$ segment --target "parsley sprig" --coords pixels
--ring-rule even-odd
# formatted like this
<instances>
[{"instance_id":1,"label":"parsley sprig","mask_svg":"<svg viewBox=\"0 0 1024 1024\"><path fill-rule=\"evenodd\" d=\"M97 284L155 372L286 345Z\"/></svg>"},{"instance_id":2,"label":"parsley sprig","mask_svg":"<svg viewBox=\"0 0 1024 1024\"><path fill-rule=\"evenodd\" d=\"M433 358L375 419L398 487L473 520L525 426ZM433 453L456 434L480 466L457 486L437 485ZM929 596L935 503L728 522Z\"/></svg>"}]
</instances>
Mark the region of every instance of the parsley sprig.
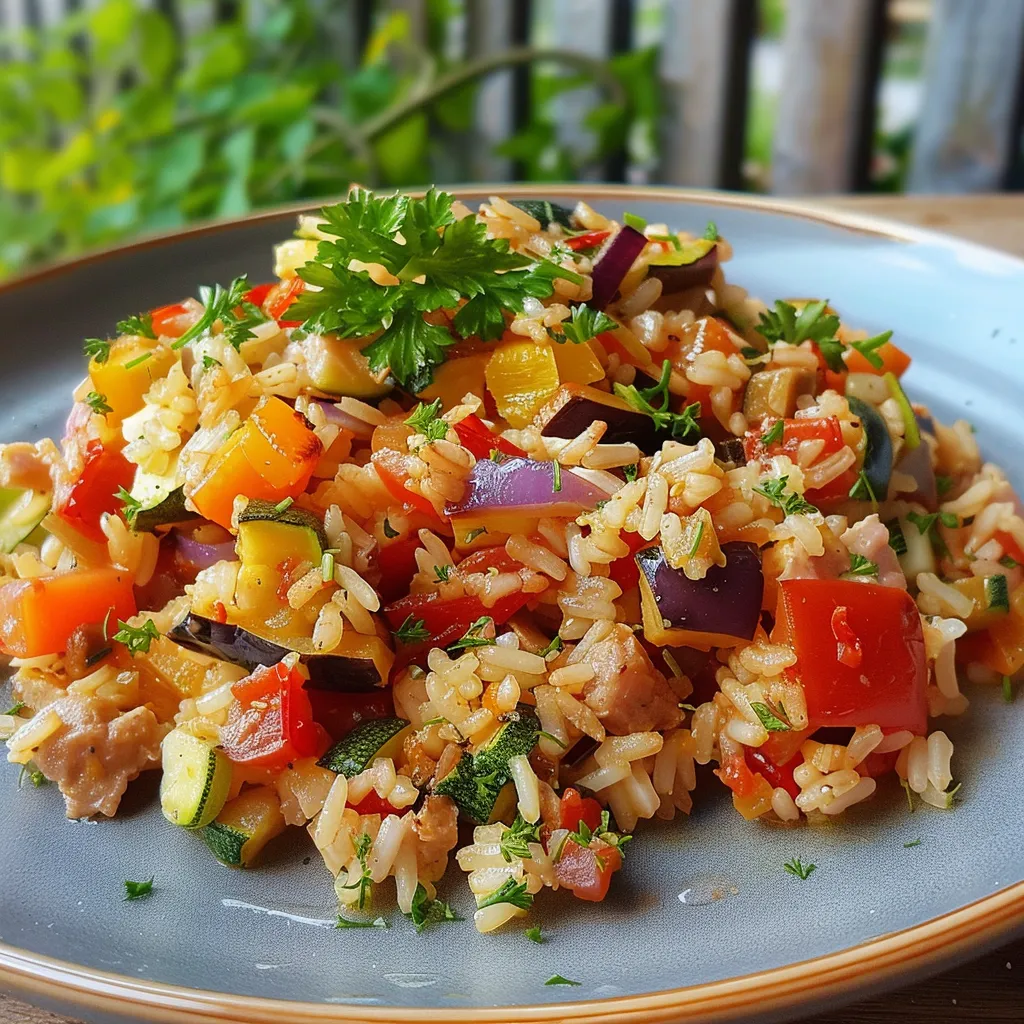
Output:
<instances>
[{"instance_id":1,"label":"parsley sprig","mask_svg":"<svg viewBox=\"0 0 1024 1024\"><path fill-rule=\"evenodd\" d=\"M442 400L439 398L429 404L419 403L413 413L406 419L405 423L424 436L429 443L445 438L450 425L440 417Z\"/></svg>"},{"instance_id":2,"label":"parsley sprig","mask_svg":"<svg viewBox=\"0 0 1024 1024\"><path fill-rule=\"evenodd\" d=\"M234 311L243 304L245 294L250 290L247 276L243 275L234 279L226 289L220 284L199 287L199 297L204 306L204 312L197 322L172 343L172 348L178 349L200 337L219 320L223 322L226 334L231 324L238 322ZM235 341L229 335L228 339L235 346ZM241 344L242 336L235 347ZM247 327L245 337L249 336Z\"/></svg>"},{"instance_id":3,"label":"parsley sprig","mask_svg":"<svg viewBox=\"0 0 1024 1024\"><path fill-rule=\"evenodd\" d=\"M153 639L158 639L160 634L153 620L148 618L141 627L134 627L119 619L118 624L118 631L114 633L112 639L125 645L133 658L136 653L148 653Z\"/></svg>"},{"instance_id":4,"label":"parsley sprig","mask_svg":"<svg viewBox=\"0 0 1024 1024\"><path fill-rule=\"evenodd\" d=\"M573 307L571 320L562 322L562 335L552 331L552 338L557 341L567 340L575 344L580 344L590 340L603 332L615 330L619 325L611 318L602 312L585 305L578 305Z\"/></svg>"},{"instance_id":5,"label":"parsley sprig","mask_svg":"<svg viewBox=\"0 0 1024 1024\"><path fill-rule=\"evenodd\" d=\"M510 862L515 858L530 858L529 843L540 843L540 823L528 823L517 813L512 825L503 833L499 841L499 851L506 862Z\"/></svg>"},{"instance_id":6,"label":"parsley sprig","mask_svg":"<svg viewBox=\"0 0 1024 1024\"><path fill-rule=\"evenodd\" d=\"M338 888L349 890L357 890L357 906L359 910L364 910L369 894L372 880L371 873L367 865L367 856L372 845L372 839L370 835L364 832L357 837L354 842L355 850L360 869L359 876L354 880Z\"/></svg>"},{"instance_id":7,"label":"parsley sprig","mask_svg":"<svg viewBox=\"0 0 1024 1024\"><path fill-rule=\"evenodd\" d=\"M533 903L534 896L527 891L527 881L518 882L511 878L507 878L501 886L478 902L478 909L503 903L507 903L519 909L529 910Z\"/></svg>"},{"instance_id":8,"label":"parsley sprig","mask_svg":"<svg viewBox=\"0 0 1024 1024\"><path fill-rule=\"evenodd\" d=\"M304 330L350 338L376 337L364 350L373 373L389 372L407 389L417 393L431 382L434 368L445 360L445 350L459 337L475 336L485 341L499 339L506 327L506 312L521 312L526 297L545 298L552 294L554 279L560 277L580 282L579 276L548 261L537 261L511 250L507 240L487 238L486 227L471 216L457 221L452 210L453 195L431 188L421 200L400 194L381 196L355 188L344 202L322 209L321 231L333 238L320 242L315 259L298 269L299 277L319 290L304 290L290 312L303 322ZM351 260L383 266L399 283L378 286L365 270L350 270ZM428 322L424 314L440 309L457 309L450 326Z\"/></svg>"},{"instance_id":9,"label":"parsley sprig","mask_svg":"<svg viewBox=\"0 0 1024 1024\"><path fill-rule=\"evenodd\" d=\"M151 313L133 314L117 322L116 330L119 335L133 335L155 340L156 336L153 326Z\"/></svg>"},{"instance_id":10,"label":"parsley sprig","mask_svg":"<svg viewBox=\"0 0 1024 1024\"><path fill-rule=\"evenodd\" d=\"M413 898L410 911L406 916L410 919L418 934L432 924L453 921L462 920L448 903L437 898L430 899L425 888L422 883L418 883Z\"/></svg>"},{"instance_id":11,"label":"parsley sprig","mask_svg":"<svg viewBox=\"0 0 1024 1024\"><path fill-rule=\"evenodd\" d=\"M816 864L812 863L804 864L798 856L789 861L784 864L784 870L789 873L802 880L806 880L817 868Z\"/></svg>"},{"instance_id":12,"label":"parsley sprig","mask_svg":"<svg viewBox=\"0 0 1024 1024\"><path fill-rule=\"evenodd\" d=\"M686 405L680 414L670 411L671 397L669 391L669 383L672 369L671 360L664 359L660 378L656 385L649 388L637 388L635 384L625 385L616 383L614 387L615 393L638 411L650 416L658 430L668 430L674 439L683 440L691 435L700 436L701 432L698 420L701 406L699 402Z\"/></svg>"},{"instance_id":13,"label":"parsley sprig","mask_svg":"<svg viewBox=\"0 0 1024 1024\"><path fill-rule=\"evenodd\" d=\"M97 415L104 415L113 411L111 406L107 402L106 395L91 390L86 396L84 400L85 404Z\"/></svg>"},{"instance_id":14,"label":"parsley sprig","mask_svg":"<svg viewBox=\"0 0 1024 1024\"><path fill-rule=\"evenodd\" d=\"M775 479L767 479L752 489L768 499L772 505L781 508L786 515L797 514L813 514L818 513L818 509L807 501L803 496L794 492L785 493L788 480L788 475Z\"/></svg>"}]
</instances>

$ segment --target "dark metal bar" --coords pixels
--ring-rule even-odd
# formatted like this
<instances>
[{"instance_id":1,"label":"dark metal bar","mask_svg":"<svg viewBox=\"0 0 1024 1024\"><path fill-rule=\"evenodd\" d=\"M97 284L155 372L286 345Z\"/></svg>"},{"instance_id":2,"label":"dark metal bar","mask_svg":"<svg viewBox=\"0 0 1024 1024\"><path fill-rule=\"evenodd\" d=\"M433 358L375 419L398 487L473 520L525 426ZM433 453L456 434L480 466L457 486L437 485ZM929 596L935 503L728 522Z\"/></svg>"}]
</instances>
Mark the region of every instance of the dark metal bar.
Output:
<instances>
[{"instance_id":1,"label":"dark metal bar","mask_svg":"<svg viewBox=\"0 0 1024 1024\"><path fill-rule=\"evenodd\" d=\"M632 49L634 40L634 21L635 13L633 0L608 0L611 4L609 27L608 52L614 54L627 52ZM628 143L624 142L618 151L610 155L605 161L604 174L605 180L617 182L625 181L629 162Z\"/></svg>"},{"instance_id":2,"label":"dark metal bar","mask_svg":"<svg viewBox=\"0 0 1024 1024\"><path fill-rule=\"evenodd\" d=\"M532 93L532 70L527 64L512 70L512 119L513 129L516 133L526 126L530 121L533 98ZM521 0L513 4L510 45L528 45L531 41L531 30L533 14L532 0ZM520 180L524 177L525 169L523 162L518 160L513 162L513 175L516 180Z\"/></svg>"},{"instance_id":3,"label":"dark metal bar","mask_svg":"<svg viewBox=\"0 0 1024 1024\"><path fill-rule=\"evenodd\" d=\"M878 98L887 42L889 21L888 0L868 0L870 7L867 27L861 50L863 60L859 81L859 94L856 99L855 125L850 154L850 172L851 190L855 192L869 191L871 184L871 171L875 148Z\"/></svg>"},{"instance_id":4,"label":"dark metal bar","mask_svg":"<svg viewBox=\"0 0 1024 1024\"><path fill-rule=\"evenodd\" d=\"M1007 165L1002 184L1004 190L1024 190L1024 39L1022 39L1021 54L1017 69L1017 78L1016 99L1012 118L1010 122Z\"/></svg>"},{"instance_id":5,"label":"dark metal bar","mask_svg":"<svg viewBox=\"0 0 1024 1024\"><path fill-rule=\"evenodd\" d=\"M757 0L733 0L729 21L729 31L724 58L726 62L724 113L722 127L722 143L716 184L721 188L737 190L744 186L743 163L745 158L751 75L751 51L757 28Z\"/></svg>"}]
</instances>

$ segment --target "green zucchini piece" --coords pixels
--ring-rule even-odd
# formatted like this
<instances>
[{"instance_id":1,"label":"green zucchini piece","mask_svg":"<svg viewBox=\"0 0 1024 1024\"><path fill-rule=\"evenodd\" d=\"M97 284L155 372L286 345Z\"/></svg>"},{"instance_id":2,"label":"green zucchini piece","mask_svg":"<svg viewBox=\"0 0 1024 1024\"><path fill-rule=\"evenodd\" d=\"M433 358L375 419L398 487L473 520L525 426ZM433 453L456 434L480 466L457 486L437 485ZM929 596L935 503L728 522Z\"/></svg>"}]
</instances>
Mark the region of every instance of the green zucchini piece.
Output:
<instances>
[{"instance_id":1,"label":"green zucchini piece","mask_svg":"<svg viewBox=\"0 0 1024 1024\"><path fill-rule=\"evenodd\" d=\"M232 866L243 866L243 851L246 843L250 840L251 836L236 828L214 821L203 828L202 835L204 841L219 862Z\"/></svg>"},{"instance_id":2,"label":"green zucchini piece","mask_svg":"<svg viewBox=\"0 0 1024 1024\"><path fill-rule=\"evenodd\" d=\"M161 807L165 818L172 823L190 829L201 828L213 820L224 806L231 783L231 763L222 752L182 728L171 730L162 742L163 775L160 788Z\"/></svg>"},{"instance_id":3,"label":"green zucchini piece","mask_svg":"<svg viewBox=\"0 0 1024 1024\"><path fill-rule=\"evenodd\" d=\"M900 516L898 523L906 549L901 553L897 550L898 560L910 587L915 588L917 576L921 573L934 573L936 569L936 560L929 533L922 534L915 524Z\"/></svg>"},{"instance_id":4,"label":"green zucchini piece","mask_svg":"<svg viewBox=\"0 0 1024 1024\"><path fill-rule=\"evenodd\" d=\"M875 498L879 502L886 501L893 464L893 445L888 429L881 415L874 407L851 395L847 399L851 412L859 418L863 425L866 437L863 465L863 472Z\"/></svg>"},{"instance_id":5,"label":"green zucchini piece","mask_svg":"<svg viewBox=\"0 0 1024 1024\"><path fill-rule=\"evenodd\" d=\"M247 789L225 805L215 820L206 826L201 833L206 844L221 862L231 866L248 867L270 840L284 832L286 825L280 807L280 800L275 789L269 785Z\"/></svg>"},{"instance_id":6,"label":"green zucchini piece","mask_svg":"<svg viewBox=\"0 0 1024 1024\"><path fill-rule=\"evenodd\" d=\"M323 550L329 546L322 521L312 513L304 509L291 505L283 509L278 505L261 500L251 500L238 518L238 536L236 551L243 565L276 565L288 557L317 564L321 562Z\"/></svg>"},{"instance_id":7,"label":"green zucchini piece","mask_svg":"<svg viewBox=\"0 0 1024 1024\"><path fill-rule=\"evenodd\" d=\"M985 578L984 582L986 606L989 611L1008 613L1010 608L1008 585L1006 576L1002 574L997 574Z\"/></svg>"},{"instance_id":8,"label":"green zucchini piece","mask_svg":"<svg viewBox=\"0 0 1024 1024\"><path fill-rule=\"evenodd\" d=\"M157 527L181 523L200 518L198 514L186 506L183 488L177 487L170 491L154 505L141 508L133 519L132 527L135 532L154 532Z\"/></svg>"},{"instance_id":9,"label":"green zucchini piece","mask_svg":"<svg viewBox=\"0 0 1024 1024\"><path fill-rule=\"evenodd\" d=\"M51 508L51 496L47 493L41 493L29 489L13 488L0 488L0 552L10 553L21 543L27 539L39 525Z\"/></svg>"},{"instance_id":10,"label":"green zucchini piece","mask_svg":"<svg viewBox=\"0 0 1024 1024\"><path fill-rule=\"evenodd\" d=\"M538 221L543 229L547 228L549 224L556 223L563 227L572 229L573 225L571 221L572 210L558 204L545 200L525 199L511 200L512 205L523 211Z\"/></svg>"},{"instance_id":11,"label":"green zucchini piece","mask_svg":"<svg viewBox=\"0 0 1024 1024\"><path fill-rule=\"evenodd\" d=\"M318 765L351 778L372 766L374 760L379 757L389 757L393 759L400 753L406 737L414 731L409 722L399 718L383 718L363 722L333 745L318 761Z\"/></svg>"},{"instance_id":12,"label":"green zucchini piece","mask_svg":"<svg viewBox=\"0 0 1024 1024\"><path fill-rule=\"evenodd\" d=\"M509 817L515 806L515 794L508 765L511 757L530 754L537 742L539 734L539 724L534 714L527 708L521 707L500 717L502 725L489 742L471 755L465 754L452 770L434 786L434 793L449 796L456 803L464 817L477 824L489 823Z\"/></svg>"}]
</instances>

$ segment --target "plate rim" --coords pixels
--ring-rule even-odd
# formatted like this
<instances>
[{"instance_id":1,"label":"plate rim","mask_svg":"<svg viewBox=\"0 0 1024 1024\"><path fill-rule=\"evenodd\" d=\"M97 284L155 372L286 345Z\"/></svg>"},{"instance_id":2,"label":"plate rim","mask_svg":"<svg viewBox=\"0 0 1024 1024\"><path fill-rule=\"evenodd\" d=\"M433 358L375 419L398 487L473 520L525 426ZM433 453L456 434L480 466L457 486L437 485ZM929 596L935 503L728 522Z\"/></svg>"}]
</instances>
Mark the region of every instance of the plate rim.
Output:
<instances>
[{"instance_id":1,"label":"plate rim","mask_svg":"<svg viewBox=\"0 0 1024 1024\"><path fill-rule=\"evenodd\" d=\"M855 994L894 983L898 976L931 972L1024 931L1024 882L1015 883L973 902L913 926L830 954L728 979L633 996L501 1007L453 1008L412 1008L297 1002L201 990L159 982L143 981L36 954L0 941L0 982L4 988L29 997L64 1000L67 1005L175 1024L204 1020L250 1024L277 1024L282 1018L298 1024L325 1024L329 1021L351 1024L449 1024L504 1024L511 1019L532 1024L571 1022L578 1024L663 1024L673 1021L726 1021L754 1012L761 1014L811 1006L824 996L852 998ZM459 196L476 199L493 194L543 198L569 191L584 199L638 199L719 206L787 216L899 242L921 244L983 255L1024 274L1024 258L947 234L878 217L795 200L675 187L552 182L531 184L452 184L443 187ZM211 221L175 231L145 236L126 244L101 248L29 271L0 283L0 296L117 256L312 210L332 200L280 205L242 217ZM423 190L400 189L413 194Z\"/></svg>"}]
</instances>

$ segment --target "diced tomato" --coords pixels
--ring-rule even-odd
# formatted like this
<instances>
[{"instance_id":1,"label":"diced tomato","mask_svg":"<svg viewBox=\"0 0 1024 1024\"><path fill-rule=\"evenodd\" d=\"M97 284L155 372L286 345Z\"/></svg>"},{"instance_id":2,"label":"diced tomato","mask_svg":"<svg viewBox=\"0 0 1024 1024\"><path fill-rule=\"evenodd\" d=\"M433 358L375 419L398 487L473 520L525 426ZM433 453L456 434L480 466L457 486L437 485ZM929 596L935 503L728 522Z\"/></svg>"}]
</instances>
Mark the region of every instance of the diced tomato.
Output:
<instances>
[{"instance_id":1,"label":"diced tomato","mask_svg":"<svg viewBox=\"0 0 1024 1024\"><path fill-rule=\"evenodd\" d=\"M899 379L911 364L911 357L891 341L875 350L875 354L882 360L882 367L874 367L865 356L855 349L849 347L843 357L849 372L866 373L881 375L891 371Z\"/></svg>"},{"instance_id":2,"label":"diced tomato","mask_svg":"<svg viewBox=\"0 0 1024 1024\"><path fill-rule=\"evenodd\" d=\"M243 297L243 301L262 308L269 292L276 287L277 282L268 282L252 287Z\"/></svg>"},{"instance_id":3,"label":"diced tomato","mask_svg":"<svg viewBox=\"0 0 1024 1024\"><path fill-rule=\"evenodd\" d=\"M394 711L391 689L376 689L367 693L351 693L307 688L305 692L310 702L314 720L327 731L332 740L336 740L350 732L362 722L392 716Z\"/></svg>"},{"instance_id":4,"label":"diced tomato","mask_svg":"<svg viewBox=\"0 0 1024 1024\"><path fill-rule=\"evenodd\" d=\"M1024 548L1016 540L1013 535L1005 531L996 531L993 537L1000 545L1003 549L1004 554L1008 555L1020 564L1024 564Z\"/></svg>"},{"instance_id":5,"label":"diced tomato","mask_svg":"<svg viewBox=\"0 0 1024 1024\"><path fill-rule=\"evenodd\" d=\"M408 593L410 583L418 568L415 558L415 552L421 546L417 536L413 535L396 539L378 549L377 563L381 576L380 582L377 589L385 602L393 601Z\"/></svg>"},{"instance_id":6,"label":"diced tomato","mask_svg":"<svg viewBox=\"0 0 1024 1024\"><path fill-rule=\"evenodd\" d=\"M190 327L193 315L189 308L179 302L152 309L150 313L153 332L159 337L178 338Z\"/></svg>"},{"instance_id":7,"label":"diced tomato","mask_svg":"<svg viewBox=\"0 0 1024 1024\"><path fill-rule=\"evenodd\" d=\"M622 855L616 847L594 840L591 847L583 847L568 838L562 846L560 857L555 865L556 878L561 886L571 889L576 897L588 901L597 902L604 899L608 892L612 876L622 865Z\"/></svg>"},{"instance_id":8,"label":"diced tomato","mask_svg":"<svg viewBox=\"0 0 1024 1024\"><path fill-rule=\"evenodd\" d=\"M756 792L758 784L757 778L742 755L724 758L714 773L737 797L744 797L749 796Z\"/></svg>"},{"instance_id":9,"label":"diced tomato","mask_svg":"<svg viewBox=\"0 0 1024 1024\"><path fill-rule=\"evenodd\" d=\"M488 458L493 449L510 456L525 457L527 453L511 442L495 434L475 415L471 414L456 424L454 428L462 445L470 451L478 460Z\"/></svg>"},{"instance_id":10,"label":"diced tomato","mask_svg":"<svg viewBox=\"0 0 1024 1024\"><path fill-rule=\"evenodd\" d=\"M618 584L624 593L638 585L639 581L639 573L634 556L636 552L651 542L646 541L636 533L627 533L622 536L630 549L630 553L612 562L609 567L609 578Z\"/></svg>"},{"instance_id":11,"label":"diced tomato","mask_svg":"<svg viewBox=\"0 0 1024 1024\"><path fill-rule=\"evenodd\" d=\"M499 573L516 571L522 567L522 563L517 561L509 555L503 546L492 546L474 551L463 558L458 564L457 568L460 573L484 573L495 568Z\"/></svg>"},{"instance_id":12,"label":"diced tomato","mask_svg":"<svg viewBox=\"0 0 1024 1024\"><path fill-rule=\"evenodd\" d=\"M405 485L410 478L407 467L408 456L396 450L388 448L382 448L372 453L371 458L381 481L395 500L410 508L421 512L435 520L439 519L437 512L428 498L416 492L409 490Z\"/></svg>"},{"instance_id":13,"label":"diced tomato","mask_svg":"<svg viewBox=\"0 0 1024 1024\"><path fill-rule=\"evenodd\" d=\"M267 315L275 319L282 328L299 327L302 321L282 320L285 311L298 299L305 287L304 281L297 276L288 281L282 281L271 286L264 297L262 308Z\"/></svg>"},{"instance_id":14,"label":"diced tomato","mask_svg":"<svg viewBox=\"0 0 1024 1024\"><path fill-rule=\"evenodd\" d=\"M796 766L798 760L793 756L786 764L778 765L759 748L745 747L744 752L746 764L749 770L760 775L774 788L782 787L795 799L800 793L800 787L793 778L793 770Z\"/></svg>"},{"instance_id":15,"label":"diced tomato","mask_svg":"<svg viewBox=\"0 0 1024 1024\"><path fill-rule=\"evenodd\" d=\"M803 685L811 731L822 726L855 726L876 723L884 729L908 729L917 734L925 733L927 721L926 689L927 669L920 615L910 595L896 588L844 580L794 579L780 581L776 623L772 635L774 642L791 645L798 660L788 673ZM837 637L832 619L839 608L845 609ZM860 650L859 656L848 654L853 637Z\"/></svg>"},{"instance_id":16,"label":"diced tomato","mask_svg":"<svg viewBox=\"0 0 1024 1024\"><path fill-rule=\"evenodd\" d=\"M308 693L303 687L304 679L300 673L281 662L271 667L259 667L249 676L231 686L235 699L231 706L227 723L222 730L222 745L226 755L233 761L260 767L280 769L298 758L321 755L326 748L326 735L315 723Z\"/></svg>"},{"instance_id":17,"label":"diced tomato","mask_svg":"<svg viewBox=\"0 0 1024 1024\"><path fill-rule=\"evenodd\" d=\"M401 810L395 807L387 800L379 796L372 788L364 799L352 807L360 816L375 814L385 817L390 814L402 814Z\"/></svg>"},{"instance_id":18,"label":"diced tomato","mask_svg":"<svg viewBox=\"0 0 1024 1024\"><path fill-rule=\"evenodd\" d=\"M596 799L581 796L578 790L572 787L568 787L562 792L560 807L560 827L573 832L578 831L580 821L584 822L591 831L597 830L601 821L601 806Z\"/></svg>"},{"instance_id":19,"label":"diced tomato","mask_svg":"<svg viewBox=\"0 0 1024 1024\"><path fill-rule=\"evenodd\" d=\"M101 441L95 439L87 442L83 455L84 465L80 476L72 483L59 482L54 495L54 511L59 517L84 536L99 542L106 540L100 525L102 513L112 513L122 508L122 502L116 495L120 488L130 488L136 468L118 451L104 446Z\"/></svg>"},{"instance_id":20,"label":"diced tomato","mask_svg":"<svg viewBox=\"0 0 1024 1024\"><path fill-rule=\"evenodd\" d=\"M579 251L598 246L606 240L612 233L608 230L598 230L571 237L565 240L566 246L574 251Z\"/></svg>"}]
</instances>

